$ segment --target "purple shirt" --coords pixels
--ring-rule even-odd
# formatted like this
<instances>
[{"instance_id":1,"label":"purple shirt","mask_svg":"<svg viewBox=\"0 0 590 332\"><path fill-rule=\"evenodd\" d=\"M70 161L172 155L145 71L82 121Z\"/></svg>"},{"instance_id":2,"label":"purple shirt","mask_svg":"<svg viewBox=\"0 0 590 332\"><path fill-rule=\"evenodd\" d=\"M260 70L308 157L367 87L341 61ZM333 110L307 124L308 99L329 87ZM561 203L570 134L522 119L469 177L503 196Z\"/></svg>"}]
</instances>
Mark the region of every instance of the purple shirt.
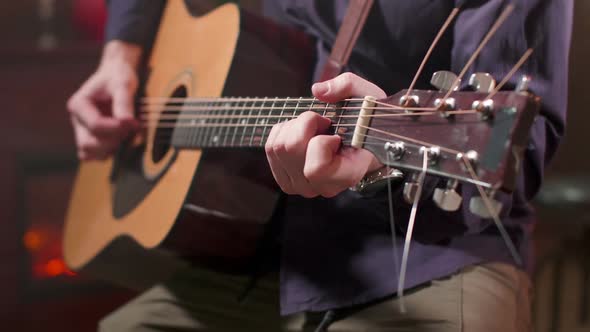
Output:
<instances>
[{"instance_id":1,"label":"purple shirt","mask_svg":"<svg viewBox=\"0 0 590 332\"><path fill-rule=\"evenodd\" d=\"M398 280L392 252L386 192L368 199L348 190L333 199L306 199L295 196L288 197L283 219L281 267L281 313L286 314L301 311L317 311L365 303L395 294ZM564 132L566 112L568 59L572 20L573 0L514 0L515 11L488 44L467 75L476 72L487 72L501 80L529 47L535 47L535 52L507 87L513 86L519 75L526 74L533 76L531 90L543 99L541 113L534 123L516 191L512 194L500 194L496 197L505 204L500 216L525 261L525 269L531 270L531 233L534 223L533 211L528 203L539 190L545 167L552 157ZM418 84L418 88L428 88L429 75L436 70L460 71L507 2L502 0L377 0L350 60L348 69L374 82L391 95L407 87L434 37L451 11L458 3L462 5L461 12L450 30L441 41ZM437 208L432 201L432 191L444 182L434 177L428 177L416 222L406 281L407 288L449 275L469 265L490 261L514 262L491 220L480 218L470 213L466 203L457 212L445 212ZM317 39L318 64L315 77L326 58L347 5L345 0L266 0L264 9L267 15L282 23L300 27ZM164 1L110 0L107 39L120 39L145 45L152 41ZM401 254L410 208L401 198L401 188L397 187L393 196L399 250ZM472 185L462 185L460 189L465 203L477 193Z\"/></svg>"}]
</instances>

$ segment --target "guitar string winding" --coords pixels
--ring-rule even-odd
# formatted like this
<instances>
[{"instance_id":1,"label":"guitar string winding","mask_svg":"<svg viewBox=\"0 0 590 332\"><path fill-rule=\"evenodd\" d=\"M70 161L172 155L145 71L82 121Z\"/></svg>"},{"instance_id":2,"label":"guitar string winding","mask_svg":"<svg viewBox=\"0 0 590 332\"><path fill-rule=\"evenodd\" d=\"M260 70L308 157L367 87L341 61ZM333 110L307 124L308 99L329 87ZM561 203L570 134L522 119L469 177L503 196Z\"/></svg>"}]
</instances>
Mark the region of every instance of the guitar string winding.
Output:
<instances>
[{"instance_id":1,"label":"guitar string winding","mask_svg":"<svg viewBox=\"0 0 590 332\"><path fill-rule=\"evenodd\" d=\"M484 38L480 43L477 48L467 62L460 73L455 80L447 93L442 99L444 100L448 99L460 82L479 55L483 49L505 21L514 9L514 5L509 3L506 7L490 29Z\"/></svg>"},{"instance_id":2,"label":"guitar string winding","mask_svg":"<svg viewBox=\"0 0 590 332\"><path fill-rule=\"evenodd\" d=\"M410 85L406 93L405 98L407 99L410 95L414 88L416 84L418 79L423 71L425 66L438 43L452 22L459 12L460 8L458 7L453 9L453 10L437 34L430 46Z\"/></svg>"}]
</instances>

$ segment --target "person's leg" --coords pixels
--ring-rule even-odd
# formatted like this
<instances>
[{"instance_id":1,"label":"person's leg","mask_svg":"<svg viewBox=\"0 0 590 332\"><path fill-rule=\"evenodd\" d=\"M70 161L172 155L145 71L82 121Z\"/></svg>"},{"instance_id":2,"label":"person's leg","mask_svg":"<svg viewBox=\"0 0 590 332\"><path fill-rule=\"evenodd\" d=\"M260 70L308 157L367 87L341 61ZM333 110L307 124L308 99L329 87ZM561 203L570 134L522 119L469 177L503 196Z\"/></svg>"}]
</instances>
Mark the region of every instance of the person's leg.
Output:
<instances>
[{"instance_id":1,"label":"person's leg","mask_svg":"<svg viewBox=\"0 0 590 332\"><path fill-rule=\"evenodd\" d=\"M429 285L409 292L404 298L407 311L404 315L400 311L399 299L395 298L378 303L353 314L330 325L327 331L333 332L342 331L402 331L425 332L436 331L447 332L523 332L530 331L530 284L527 274L507 264L492 263L468 268L450 277L434 281Z\"/></svg>"},{"instance_id":2,"label":"person's leg","mask_svg":"<svg viewBox=\"0 0 590 332\"><path fill-rule=\"evenodd\" d=\"M525 332L532 331L531 312L531 296L532 286L528 275L513 266L506 264L494 263L474 267L462 274L463 284L463 331L469 332L474 331L494 331Z\"/></svg>"},{"instance_id":3,"label":"person's leg","mask_svg":"<svg viewBox=\"0 0 590 332\"><path fill-rule=\"evenodd\" d=\"M192 269L181 272L170 280L152 288L131 301L102 320L99 325L99 332L128 331L138 332L149 331L270 331L274 332L283 330L286 320L279 316L278 282L275 278L265 278L260 280L258 286L252 290L243 303L239 303L236 298L243 288L248 278L225 275L196 269Z\"/></svg>"}]
</instances>

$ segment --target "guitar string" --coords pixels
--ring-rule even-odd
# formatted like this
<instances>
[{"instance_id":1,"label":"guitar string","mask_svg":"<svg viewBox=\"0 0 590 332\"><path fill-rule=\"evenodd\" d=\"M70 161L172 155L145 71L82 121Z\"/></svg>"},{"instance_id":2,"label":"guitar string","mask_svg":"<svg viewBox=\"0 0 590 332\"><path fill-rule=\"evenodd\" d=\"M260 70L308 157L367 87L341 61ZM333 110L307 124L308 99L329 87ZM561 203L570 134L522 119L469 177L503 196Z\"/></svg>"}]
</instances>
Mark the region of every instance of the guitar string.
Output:
<instances>
[{"instance_id":1,"label":"guitar string","mask_svg":"<svg viewBox=\"0 0 590 332\"><path fill-rule=\"evenodd\" d=\"M494 97L501 89L516 73L524 64L526 62L533 52L533 48L529 48L515 65L507 74L504 78L498 85L484 100L488 100Z\"/></svg>"},{"instance_id":2,"label":"guitar string","mask_svg":"<svg viewBox=\"0 0 590 332\"><path fill-rule=\"evenodd\" d=\"M240 110L243 108L251 109L254 111L261 110L268 110L272 111L277 110L300 110L304 111L309 110L317 110L322 111L328 109L336 111L337 110L362 110L360 109L377 110L414 111L428 111L437 110L437 107L403 107L396 105L392 105L380 102L377 104L386 105L388 106L369 106L365 107L357 106L350 106L338 107L337 105L329 103L311 103L317 106L314 108L309 108L305 105L296 107L268 106L257 106L253 104L249 106L242 105L238 106L207 105L199 106L188 106L184 105L164 106L164 107L149 105L140 107L140 113L162 113L188 111L190 112L209 111L219 111Z\"/></svg>"},{"instance_id":3,"label":"guitar string","mask_svg":"<svg viewBox=\"0 0 590 332\"><path fill-rule=\"evenodd\" d=\"M299 110L303 112L316 110L317 111L323 111L327 109L334 111L342 110L353 111L364 109L367 110L379 110L403 112L436 111L437 107L416 107L398 108L370 106L366 107L337 107L335 106L308 108L304 106L296 107L267 107L251 106L245 108L255 111L293 110ZM172 107L160 108L149 108L141 107L139 114L158 114L176 112L184 112L193 113L213 111L231 111L240 110L244 108L243 106L235 106L231 107L215 106L208 107L204 106L189 107L183 106L170 106Z\"/></svg>"},{"instance_id":4,"label":"guitar string","mask_svg":"<svg viewBox=\"0 0 590 332\"><path fill-rule=\"evenodd\" d=\"M501 221L498 214L501 211L496 211L492 206L491 200L481 185L475 183L477 189L481 197L488 212L491 216L497 228L500 233L502 238L510 253L515 262L520 266L522 266L522 260L516 248L507 231ZM479 179L466 155L463 155L462 159L472 179L477 182L481 182Z\"/></svg>"},{"instance_id":5,"label":"guitar string","mask_svg":"<svg viewBox=\"0 0 590 332\"><path fill-rule=\"evenodd\" d=\"M422 191L424 178L427 171L428 163L428 147L423 151L423 167L418 179L418 185L414 199L410 215L408 228L406 234L402 259L402 264L398 282L398 294L400 306L400 312L405 313L406 311L404 297L405 279L406 275L409 252L418 204ZM498 19L495 24L484 39L476 51L468 62L447 93L443 100L447 99L452 93L454 88L466 73L471 64L475 59L483 48L491 36L494 35L498 28L513 10L513 6L509 5ZM484 197L484 202L491 212L491 203ZM485 194L482 187L478 185L478 189L483 198ZM476 175L471 168L472 179L476 180ZM499 223L499 219L496 214L497 223L501 228L501 223ZM464 155L464 159L468 165L470 163ZM393 199L390 193L389 200ZM516 252L511 250L511 254Z\"/></svg>"},{"instance_id":6,"label":"guitar string","mask_svg":"<svg viewBox=\"0 0 590 332\"><path fill-rule=\"evenodd\" d=\"M456 16L459 12L460 8L454 8L453 10L437 34L435 38L429 48L410 85L405 95L406 100L409 97L414 88L416 84L418 79L423 71L426 64L431 56L432 53L440 40Z\"/></svg>"},{"instance_id":7,"label":"guitar string","mask_svg":"<svg viewBox=\"0 0 590 332\"><path fill-rule=\"evenodd\" d=\"M477 48L463 68L462 70L453 83L447 94L441 99L445 100L449 98L449 97L472 65L488 42L492 38L514 9L514 5L509 3L506 7L490 29L484 38L480 43Z\"/></svg>"},{"instance_id":8,"label":"guitar string","mask_svg":"<svg viewBox=\"0 0 590 332\"><path fill-rule=\"evenodd\" d=\"M412 206L409 219L408 226L404 243L400 273L398 281L397 293L400 301L400 312L405 313L406 311L404 297L405 280L406 276L411 241L413 236L413 232L418 206L422 192L424 180L428 169L428 156L429 148L425 148L423 152L423 160L422 169L419 175L417 182L418 187L417 187Z\"/></svg>"},{"instance_id":9,"label":"guitar string","mask_svg":"<svg viewBox=\"0 0 590 332\"><path fill-rule=\"evenodd\" d=\"M193 97L143 97L138 100L143 104L156 104L179 103L191 104L196 103L207 103L229 101L230 98L232 102L260 102L264 101L264 97ZM294 102L300 101L303 102L320 102L316 97L303 97L299 98L287 97L277 97L275 101ZM348 98L341 101L350 102L361 102L365 100L364 98Z\"/></svg>"},{"instance_id":10,"label":"guitar string","mask_svg":"<svg viewBox=\"0 0 590 332\"><path fill-rule=\"evenodd\" d=\"M512 9L510 8L511 6L508 7L498 20L500 22L495 22L497 23L501 22L503 18L503 16L505 16L507 17L507 13L509 13ZM453 85L456 85L458 80L463 77L465 73L470 64L469 62L464 69L462 73ZM483 193L482 197L486 195L485 194L482 189L481 186L478 186L478 189L480 189L480 193ZM491 30L488 34L484 40L486 43L489 35L490 37L490 35L492 31ZM486 44L484 43L483 42L481 46L480 44L479 50L476 51L476 53L479 53L480 49L483 48L483 44ZM476 54L470 59L470 62L473 62L475 58ZM486 204L489 210L490 208L491 210L491 206L488 200L488 204ZM448 97L452 91L451 89L445 98L449 98ZM427 158L427 153L425 153L425 161ZM425 171L423 169L422 175L423 175ZM471 175L475 176L475 172ZM494 26L498 25L499 27L499 24L497 24ZM496 219L500 220L498 219L496 215ZM415 203L417 202L415 199ZM504 15L505 13L506 15ZM493 28L492 30L494 30ZM508 10L509 9L511 10ZM485 199L484 200L485 202Z\"/></svg>"},{"instance_id":11,"label":"guitar string","mask_svg":"<svg viewBox=\"0 0 590 332\"><path fill-rule=\"evenodd\" d=\"M162 140L170 139L173 135L173 130L176 128L191 128L189 129L200 128L204 129L213 128L237 128L235 129L244 128L263 129L272 127L276 124L264 123L266 124L193 124L189 123L185 124L171 123L160 123L156 126L150 126L145 128L157 128L156 138ZM380 130L374 127L361 125L360 127L364 129L373 130L380 133L396 137L400 137L400 136L390 132ZM245 130L243 138L264 139L265 137L253 131L247 132ZM478 112L474 110L467 110L465 111L449 111L449 115L459 114L463 115L468 114L474 114ZM357 127L356 123L342 123L338 125L331 125L331 127L341 127L348 128ZM234 134L232 133L228 132L224 134L220 133L210 136L218 140ZM424 114L409 114L400 114L382 115L390 117L395 116L399 117L406 116L411 116L426 115ZM148 125L158 120L150 120L146 122L144 120L141 124ZM435 111L427 115L439 115ZM423 141L413 140L419 144L425 143ZM162 132L162 129L169 129L166 131ZM166 142L162 142L163 145L167 144ZM374 117L368 115L364 117ZM355 116L354 118L359 118L359 116ZM434 147L434 144L429 145Z\"/></svg>"},{"instance_id":12,"label":"guitar string","mask_svg":"<svg viewBox=\"0 0 590 332\"><path fill-rule=\"evenodd\" d=\"M284 119L289 120L298 118L297 116L287 115L278 116L268 115L216 115L212 116L183 114L183 115L174 116L168 115L159 116L141 115L140 120L147 123L156 122L164 120L191 120L232 119L244 120L251 119ZM339 118L348 118L352 119L365 118L379 118L402 117L416 117L432 115L439 115L439 113L433 110L429 112L413 113L378 114L358 115L323 116L328 119ZM465 110L447 111L446 114L451 115L463 115L480 113L475 109L467 109ZM256 125L249 123L247 124L231 124L234 125ZM218 123L214 125L224 126L227 124ZM200 124L207 127L210 124ZM261 126L266 124L260 123Z\"/></svg>"},{"instance_id":13,"label":"guitar string","mask_svg":"<svg viewBox=\"0 0 590 332\"><path fill-rule=\"evenodd\" d=\"M390 229L390 234L392 247L392 251L394 266L394 270L396 275L400 276L399 265L399 256L397 244L396 228L394 212L393 201L392 176L390 176L391 168L391 156L389 152L385 150L386 160L386 171L387 177L388 209ZM343 139L343 144L345 144L344 141Z\"/></svg>"},{"instance_id":14,"label":"guitar string","mask_svg":"<svg viewBox=\"0 0 590 332\"><path fill-rule=\"evenodd\" d=\"M195 98L177 97L143 97L139 99L142 104L154 104L159 105L171 103L181 103L185 104L204 103L210 103L228 101L230 100L237 103L244 102L264 102L266 98L253 97L255 98L247 97L205 97L203 98L199 97ZM273 98L275 102L279 101L292 102L307 102L319 104L324 104L315 97L311 98L294 98L290 97L282 98ZM394 108L404 109L404 107L380 101L373 101L377 104ZM365 98L348 98L341 101L342 102L361 102L365 101Z\"/></svg>"}]
</instances>

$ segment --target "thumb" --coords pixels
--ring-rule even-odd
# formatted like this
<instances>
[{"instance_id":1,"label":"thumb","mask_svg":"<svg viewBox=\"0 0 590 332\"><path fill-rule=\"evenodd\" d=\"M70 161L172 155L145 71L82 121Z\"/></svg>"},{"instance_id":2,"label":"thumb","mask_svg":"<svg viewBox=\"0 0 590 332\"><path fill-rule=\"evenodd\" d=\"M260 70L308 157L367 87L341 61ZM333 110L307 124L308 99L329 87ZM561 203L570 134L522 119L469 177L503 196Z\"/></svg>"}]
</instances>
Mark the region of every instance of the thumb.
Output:
<instances>
[{"instance_id":1,"label":"thumb","mask_svg":"<svg viewBox=\"0 0 590 332\"><path fill-rule=\"evenodd\" d=\"M112 91L112 111L113 117L121 121L121 125L126 125L134 128L138 126L138 122L135 118L135 111L134 113L135 106L134 99L137 88L137 83L136 79L130 79L124 83L116 85Z\"/></svg>"},{"instance_id":2,"label":"thumb","mask_svg":"<svg viewBox=\"0 0 590 332\"><path fill-rule=\"evenodd\" d=\"M352 73L344 73L333 79L323 82L314 84L312 87L312 92L315 97L325 102L337 102L343 99L355 96L372 96L379 99L387 97L386 96L385 92L376 85Z\"/></svg>"},{"instance_id":3,"label":"thumb","mask_svg":"<svg viewBox=\"0 0 590 332\"><path fill-rule=\"evenodd\" d=\"M112 105L113 117L121 120L132 119L134 118L134 89L124 88L116 88L112 93Z\"/></svg>"}]
</instances>

